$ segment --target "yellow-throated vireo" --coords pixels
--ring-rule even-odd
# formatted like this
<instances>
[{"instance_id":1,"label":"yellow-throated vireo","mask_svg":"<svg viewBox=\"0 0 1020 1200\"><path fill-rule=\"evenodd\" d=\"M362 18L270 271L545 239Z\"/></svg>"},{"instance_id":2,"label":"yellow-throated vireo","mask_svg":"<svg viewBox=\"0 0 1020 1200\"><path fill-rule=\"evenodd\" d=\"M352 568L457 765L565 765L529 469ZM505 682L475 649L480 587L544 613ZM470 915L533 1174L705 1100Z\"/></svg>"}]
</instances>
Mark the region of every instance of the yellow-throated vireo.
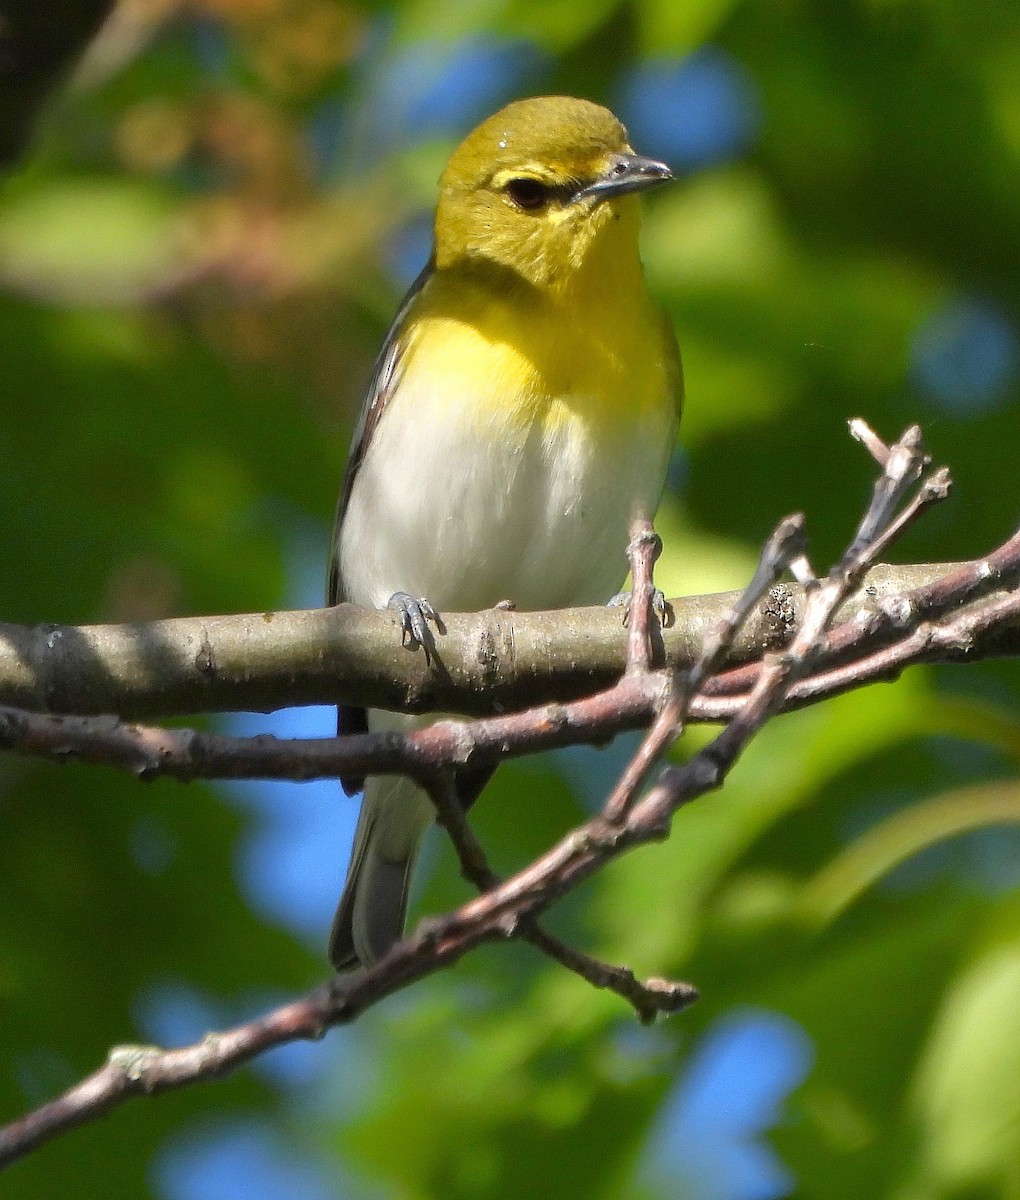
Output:
<instances>
[{"instance_id":1,"label":"yellow-throated vireo","mask_svg":"<svg viewBox=\"0 0 1020 1200\"><path fill-rule=\"evenodd\" d=\"M639 252L639 192L672 177L666 165L633 153L625 129L609 110L578 98L546 97L513 102L477 127L454 151L441 177L432 257L401 306L384 344L355 430L338 507L327 602L396 607L406 636L428 647L435 611L477 611L508 599L531 610L605 602L623 578L629 526L635 515L654 515L675 441L682 395L680 359L671 327L646 292ZM374 962L402 935L414 858L435 811L429 797L404 777L374 777L367 781L349 872L330 936L330 959L339 970ZM340 730L410 728L416 718L342 708ZM491 772L464 773L457 783L462 803L473 801ZM344 780L348 792L361 787L361 780Z\"/></svg>"}]
</instances>

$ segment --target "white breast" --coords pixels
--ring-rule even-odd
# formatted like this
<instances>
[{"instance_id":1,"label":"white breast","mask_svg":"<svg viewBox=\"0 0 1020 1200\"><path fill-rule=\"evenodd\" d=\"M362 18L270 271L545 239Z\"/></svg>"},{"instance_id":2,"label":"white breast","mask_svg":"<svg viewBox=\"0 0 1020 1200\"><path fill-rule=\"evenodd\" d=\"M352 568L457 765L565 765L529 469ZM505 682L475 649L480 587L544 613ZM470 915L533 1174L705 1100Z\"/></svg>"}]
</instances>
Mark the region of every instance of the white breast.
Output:
<instances>
[{"instance_id":1,"label":"white breast","mask_svg":"<svg viewBox=\"0 0 1020 1200\"><path fill-rule=\"evenodd\" d=\"M340 566L346 595L357 603L382 607L396 590L427 598L441 611L473 611L510 598L523 610L605 602L626 575L625 549L632 513L652 515L659 497L673 437L670 413L633 423L614 422L612 434L586 417L584 397L558 398L537 420L521 423L519 414L487 404L481 420L477 400L446 395L439 399L405 376L377 426L354 483L340 534Z\"/></svg>"}]
</instances>

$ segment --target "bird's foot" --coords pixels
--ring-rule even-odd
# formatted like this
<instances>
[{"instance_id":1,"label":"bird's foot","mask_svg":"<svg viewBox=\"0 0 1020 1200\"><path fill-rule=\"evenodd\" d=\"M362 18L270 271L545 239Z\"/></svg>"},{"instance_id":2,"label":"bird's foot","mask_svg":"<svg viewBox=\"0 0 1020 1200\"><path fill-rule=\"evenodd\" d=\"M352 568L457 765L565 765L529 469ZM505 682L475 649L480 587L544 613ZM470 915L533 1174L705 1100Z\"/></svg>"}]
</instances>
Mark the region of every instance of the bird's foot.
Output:
<instances>
[{"instance_id":1,"label":"bird's foot","mask_svg":"<svg viewBox=\"0 0 1020 1200\"><path fill-rule=\"evenodd\" d=\"M386 606L398 613L401 632L401 644L414 649L417 645L422 647L427 662L431 662L434 655L435 645L434 637L428 623L431 619L439 633L444 633L445 629L441 617L426 598L415 598L404 592L395 592L388 601Z\"/></svg>"},{"instance_id":2,"label":"bird's foot","mask_svg":"<svg viewBox=\"0 0 1020 1200\"><path fill-rule=\"evenodd\" d=\"M654 588L652 594L652 609L664 629L672 625L675 615L673 609L660 589ZM628 591L623 591L614 595L607 603L607 607L624 607L623 625L628 625L632 602L632 593Z\"/></svg>"}]
</instances>

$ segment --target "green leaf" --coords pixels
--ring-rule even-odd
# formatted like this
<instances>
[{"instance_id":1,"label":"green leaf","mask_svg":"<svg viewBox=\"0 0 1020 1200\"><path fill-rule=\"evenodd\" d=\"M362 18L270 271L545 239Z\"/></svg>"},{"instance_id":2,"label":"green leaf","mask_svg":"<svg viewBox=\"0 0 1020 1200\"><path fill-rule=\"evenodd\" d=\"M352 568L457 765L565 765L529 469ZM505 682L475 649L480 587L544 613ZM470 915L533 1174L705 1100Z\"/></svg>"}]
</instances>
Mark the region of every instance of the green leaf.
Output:
<instances>
[{"instance_id":1,"label":"green leaf","mask_svg":"<svg viewBox=\"0 0 1020 1200\"><path fill-rule=\"evenodd\" d=\"M913 1104L923 1139L917 1172L916 1195L938 1197L988 1194L1008 1198L1017 1197L1020 1177L1020 1038L1016 1017L1020 983L1020 944L1015 935L988 946L950 986L936 1020L915 1080Z\"/></svg>"}]
</instances>

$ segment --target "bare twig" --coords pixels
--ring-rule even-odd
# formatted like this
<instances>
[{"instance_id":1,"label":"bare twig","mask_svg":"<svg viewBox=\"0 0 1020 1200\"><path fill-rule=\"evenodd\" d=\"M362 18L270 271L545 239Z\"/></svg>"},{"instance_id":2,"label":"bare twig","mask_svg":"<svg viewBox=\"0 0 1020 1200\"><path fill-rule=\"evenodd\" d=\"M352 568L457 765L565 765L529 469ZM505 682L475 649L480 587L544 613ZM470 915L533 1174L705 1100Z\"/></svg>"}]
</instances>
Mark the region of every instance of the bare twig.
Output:
<instances>
[{"instance_id":1,"label":"bare twig","mask_svg":"<svg viewBox=\"0 0 1020 1200\"><path fill-rule=\"evenodd\" d=\"M654 564L661 553L662 543L648 519L638 518L633 522L627 554L631 570L632 588L628 616L627 673L648 673L653 667L654 650L652 639L655 591L653 575Z\"/></svg>"},{"instance_id":2,"label":"bare twig","mask_svg":"<svg viewBox=\"0 0 1020 1200\"><path fill-rule=\"evenodd\" d=\"M676 808L718 786L744 747L773 712L919 660L933 651L965 655L978 640L1020 617L1020 592L1001 593L1002 585L1020 577L1020 535L980 562L961 567L947 579L929 580L895 604L875 605L829 632L845 602L875 558L929 504L945 493L949 477L937 471L907 499L926 466L913 430L888 449L863 425L858 431L884 470L848 553L822 580L812 577L797 522L772 542L749 588L729 606L713 636L706 641L685 684L667 691L671 674L638 666L602 692L583 700L467 723L446 721L413 734L320 741L307 756L284 744L256 738L244 744L198 740L206 735L135 729L115 723L74 722L9 711L0 719L0 740L23 748L64 753L117 757L144 776L167 770L208 774L212 765L241 774L241 763L230 755L246 752L245 773L279 772L286 753L302 777L355 764L364 770L401 770L421 780L432 792L467 874L484 891L452 913L426 922L366 971L338 979L294 1003L183 1049L117 1048L104 1067L60 1098L0 1131L0 1164L11 1161L62 1130L95 1118L133 1094L149 1094L216 1077L282 1041L321 1036L328 1027L350 1021L378 999L452 963L485 940L525 938L596 986L608 986L627 998L643 1019L684 1007L694 996L689 985L656 980L639 983L626 968L609 966L562 944L535 924L540 915L586 878L635 846L665 837ZM570 833L531 864L504 882L495 877L456 803L449 773L462 765L494 762L512 753L583 739L664 713L686 693L667 725L671 732L694 711L730 720L726 728L684 766L663 768L647 795L637 793L655 756L656 743L629 769L601 813ZM804 611L791 641L751 669L712 676L783 562L805 583Z\"/></svg>"},{"instance_id":3,"label":"bare twig","mask_svg":"<svg viewBox=\"0 0 1020 1200\"><path fill-rule=\"evenodd\" d=\"M534 918L524 918L508 933L522 938L594 986L611 989L632 1005L642 1023L651 1023L657 1016L674 1013L696 999L698 993L690 984L656 979L641 983L629 968L608 964L570 946L544 929ZM651 631L655 592L652 568L662 546L647 521L638 519L634 524L628 550L634 587L631 597L627 676L647 676L652 658ZM446 830L456 850L464 877L484 893L499 886L500 881L492 870L458 800L453 774L449 770L436 772L424 779L437 810L437 818Z\"/></svg>"},{"instance_id":4,"label":"bare twig","mask_svg":"<svg viewBox=\"0 0 1020 1200\"><path fill-rule=\"evenodd\" d=\"M37 117L59 82L95 34L114 5L112 0L80 0L57 11L45 5L6 3L0 12L0 167L7 167L21 155L29 141Z\"/></svg>"},{"instance_id":5,"label":"bare twig","mask_svg":"<svg viewBox=\"0 0 1020 1200\"><path fill-rule=\"evenodd\" d=\"M803 518L790 516L782 521L766 544L751 582L707 638L702 653L687 676L678 673L651 727L606 802L603 814L612 822L622 820L652 768L680 733L694 694L709 674L720 665L736 635L766 591L795 557L804 553Z\"/></svg>"},{"instance_id":6,"label":"bare twig","mask_svg":"<svg viewBox=\"0 0 1020 1200\"><path fill-rule=\"evenodd\" d=\"M1015 587L1020 580L1020 534L1019 530L1001 546L983 558L961 565L931 581L912 588L902 588L876 594L873 602L862 606L828 634L819 647L817 661L839 662L852 654L895 639L921 619L934 620L999 591ZM704 691L706 697L743 695L752 687L760 669L759 663L731 669L707 681ZM983 638L968 646L969 661L976 661L986 649L998 645L1000 654L1009 652L1009 642L1005 638L998 642L984 630ZM957 657L955 645L942 654L936 649L912 661L952 661ZM791 693L791 699L831 694L811 688L804 693L798 688ZM1001 636L1011 627L1009 619L992 627ZM860 681L872 681L872 676L861 674ZM702 719L713 719L706 712Z\"/></svg>"},{"instance_id":7,"label":"bare twig","mask_svg":"<svg viewBox=\"0 0 1020 1200\"><path fill-rule=\"evenodd\" d=\"M697 989L688 982L654 978L640 982L629 968L611 965L587 955L551 936L540 926L533 922L524 926L523 937L541 951L597 988L612 990L632 1005L642 1024L651 1024L660 1016L673 1015L695 1002L698 998Z\"/></svg>"},{"instance_id":8,"label":"bare twig","mask_svg":"<svg viewBox=\"0 0 1020 1200\"><path fill-rule=\"evenodd\" d=\"M0 709L0 747L65 762L101 763L134 773L143 779L246 778L314 779L351 773L435 771L446 765L494 765L504 759L572 744L599 743L618 733L646 726L661 708L668 689L668 674L660 671L646 676L627 675L607 689L579 701L469 722L443 721L409 734L366 734L340 739L279 739L266 735L242 739L190 730L168 729L124 723L115 718L41 714L8 707ZM915 589L892 591L892 584L868 585L875 595L821 640L811 669L786 694L782 708L798 707L868 683L889 679L913 663L976 660L982 650L1020 622L1013 592L1002 590L1020 575L1020 530L997 550ZM730 721L761 674L760 663L707 675L688 707L686 721ZM694 677L716 668L724 643L712 654L706 645ZM958 619L981 601L980 617Z\"/></svg>"},{"instance_id":9,"label":"bare twig","mask_svg":"<svg viewBox=\"0 0 1020 1200\"><path fill-rule=\"evenodd\" d=\"M351 773L435 771L450 765L493 765L508 758L572 744L603 742L617 733L646 726L660 710L668 689L668 674L659 672L644 676L626 676L606 690L582 700L469 722L443 721L409 734L367 734L338 739L278 739L267 735L241 739L191 730L168 729L124 723L114 718L40 714L0 707L0 747L65 762L101 763L131 772L143 779L246 778L314 779ZM886 589L822 639L811 670L786 692L783 708L799 707L870 682L888 679L912 663L976 659L982 646L1019 622L1011 592L1002 592L1003 585L1015 581L1020 563L1020 531L996 551L919 588L892 593ZM689 705L685 720L723 722L732 719L761 672L760 663L707 676ZM966 638L959 618L962 608L986 599L997 601L984 618L969 620ZM725 642L712 653L707 645L700 660L715 669ZM704 666L695 668L695 676L706 674Z\"/></svg>"},{"instance_id":10,"label":"bare twig","mask_svg":"<svg viewBox=\"0 0 1020 1200\"><path fill-rule=\"evenodd\" d=\"M499 885L499 880L489 864L483 848L471 828L457 794L454 775L450 770L433 772L423 781L436 809L437 822L445 829L457 853L463 877L477 887L480 892L485 892Z\"/></svg>"},{"instance_id":11,"label":"bare twig","mask_svg":"<svg viewBox=\"0 0 1020 1200\"><path fill-rule=\"evenodd\" d=\"M658 784L635 811L634 818L646 820L666 832L673 811L711 786L717 786L748 742L795 685L807 673L838 610L877 555L889 545L893 534L902 532L920 509L948 494L949 478L944 468L936 472L936 482L924 481L917 495L897 514L898 506L930 461L920 450L920 430L912 425L888 451L862 422L856 422L866 444L883 469L868 508L847 551L825 578L808 584L807 607L801 626L787 650L767 657L744 704L724 730L686 766L664 770Z\"/></svg>"}]
</instances>

